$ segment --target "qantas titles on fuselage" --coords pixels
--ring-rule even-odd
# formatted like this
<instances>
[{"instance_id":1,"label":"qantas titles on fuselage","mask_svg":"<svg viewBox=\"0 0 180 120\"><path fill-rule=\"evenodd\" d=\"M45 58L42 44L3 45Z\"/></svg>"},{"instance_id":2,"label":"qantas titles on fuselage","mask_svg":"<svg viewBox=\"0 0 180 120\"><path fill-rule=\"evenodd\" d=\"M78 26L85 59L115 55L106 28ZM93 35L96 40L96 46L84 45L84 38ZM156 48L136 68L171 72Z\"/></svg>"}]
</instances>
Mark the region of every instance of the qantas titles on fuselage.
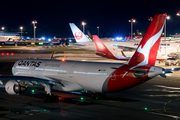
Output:
<instances>
[{"instance_id":1,"label":"qantas titles on fuselage","mask_svg":"<svg viewBox=\"0 0 180 120\"><path fill-rule=\"evenodd\" d=\"M39 67L42 62L36 61L30 61L22 60L18 62L18 66L22 66L31 67ZM47 63L43 66L48 67L60 67L60 64Z\"/></svg>"},{"instance_id":2,"label":"qantas titles on fuselage","mask_svg":"<svg viewBox=\"0 0 180 120\"><path fill-rule=\"evenodd\" d=\"M43 62L31 61L26 61L22 60L17 64L20 66L25 66L29 67L27 66L34 67L39 67L41 65L39 64Z\"/></svg>"}]
</instances>

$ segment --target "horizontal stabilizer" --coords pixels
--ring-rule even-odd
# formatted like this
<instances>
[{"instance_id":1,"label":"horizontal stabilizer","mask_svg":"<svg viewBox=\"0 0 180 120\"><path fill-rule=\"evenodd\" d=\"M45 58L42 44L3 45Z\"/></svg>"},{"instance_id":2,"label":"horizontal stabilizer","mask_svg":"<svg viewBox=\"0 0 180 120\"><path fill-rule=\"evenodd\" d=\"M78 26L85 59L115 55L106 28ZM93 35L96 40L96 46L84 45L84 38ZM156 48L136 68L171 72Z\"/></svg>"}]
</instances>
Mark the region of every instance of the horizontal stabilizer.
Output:
<instances>
[{"instance_id":1,"label":"horizontal stabilizer","mask_svg":"<svg viewBox=\"0 0 180 120\"><path fill-rule=\"evenodd\" d=\"M111 68L113 69L126 71L131 72L146 72L146 70L142 69L128 69L116 68Z\"/></svg>"}]
</instances>

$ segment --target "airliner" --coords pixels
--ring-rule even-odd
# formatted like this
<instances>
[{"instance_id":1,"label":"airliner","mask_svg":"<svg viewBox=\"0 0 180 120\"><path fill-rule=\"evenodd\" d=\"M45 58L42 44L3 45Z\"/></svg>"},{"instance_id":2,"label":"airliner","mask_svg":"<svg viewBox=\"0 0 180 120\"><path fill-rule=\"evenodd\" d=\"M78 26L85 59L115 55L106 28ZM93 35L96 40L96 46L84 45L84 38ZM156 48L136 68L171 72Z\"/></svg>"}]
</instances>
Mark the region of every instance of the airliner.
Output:
<instances>
[{"instance_id":1,"label":"airliner","mask_svg":"<svg viewBox=\"0 0 180 120\"><path fill-rule=\"evenodd\" d=\"M89 40L85 34L73 23L69 23L71 29L74 37L76 39L76 43L70 43L70 46L78 47L81 48L96 51L96 47L94 42ZM103 41L103 42L108 49L114 54L116 54L121 53L119 52L123 50L130 51L135 51L138 46L139 46L140 42L141 41L128 41L124 42L110 41ZM180 50L180 45L179 43L162 41L163 42L160 42L159 52L163 58L167 58L168 57L166 56L172 52L179 52Z\"/></svg>"},{"instance_id":2,"label":"airliner","mask_svg":"<svg viewBox=\"0 0 180 120\"><path fill-rule=\"evenodd\" d=\"M97 99L99 95L104 94L108 92L115 92L123 90L138 85L159 75L166 78L166 73L172 73L171 70L165 70L164 68L155 66L156 57L159 46L160 41L166 17L166 14L155 14L154 18L134 54L126 63L103 63L95 62L73 61L65 61L45 59L23 59L16 62L12 68L12 72L13 76L0 76L0 83L3 84L5 83L5 89L7 93L13 95L17 95L25 91L28 87L28 85L33 85L36 83L43 85L47 94L44 99L45 101L49 102L53 101L53 96L51 90L54 89L62 91L77 91L82 90L93 91L93 95ZM6 83L2 80L9 80Z\"/></svg>"},{"instance_id":3,"label":"airliner","mask_svg":"<svg viewBox=\"0 0 180 120\"><path fill-rule=\"evenodd\" d=\"M5 41L10 42L15 42L20 40L20 37L18 36L0 36L0 41L2 41L7 42Z\"/></svg>"},{"instance_id":4,"label":"airliner","mask_svg":"<svg viewBox=\"0 0 180 120\"><path fill-rule=\"evenodd\" d=\"M117 60L122 60L127 61L130 59L125 57L124 58L120 57L113 56L115 55L111 52L109 50L103 43L99 38L97 35L94 35L92 36L96 46L97 51L96 54L97 55L105 58Z\"/></svg>"},{"instance_id":5,"label":"airliner","mask_svg":"<svg viewBox=\"0 0 180 120\"><path fill-rule=\"evenodd\" d=\"M86 36L74 23L69 23L72 33L76 41L76 43L69 43L70 46L78 47L79 48L86 49L94 51L96 51L96 48L95 43ZM108 48L110 51L116 51L120 50L117 48L119 47L115 45L119 42L113 42L113 43L112 45L112 41L107 41L109 42L104 42L104 43Z\"/></svg>"},{"instance_id":6,"label":"airliner","mask_svg":"<svg viewBox=\"0 0 180 120\"><path fill-rule=\"evenodd\" d=\"M123 53L125 52L121 51L123 57L118 57L113 54L113 53L108 50L108 49L99 38L97 35L93 35L92 38L93 36L93 40L95 43L97 51L96 54L97 55L105 58L117 60L122 60L127 61L132 57L128 57ZM169 57L165 57L158 55L156 59L157 61L161 62L167 59Z\"/></svg>"}]
</instances>

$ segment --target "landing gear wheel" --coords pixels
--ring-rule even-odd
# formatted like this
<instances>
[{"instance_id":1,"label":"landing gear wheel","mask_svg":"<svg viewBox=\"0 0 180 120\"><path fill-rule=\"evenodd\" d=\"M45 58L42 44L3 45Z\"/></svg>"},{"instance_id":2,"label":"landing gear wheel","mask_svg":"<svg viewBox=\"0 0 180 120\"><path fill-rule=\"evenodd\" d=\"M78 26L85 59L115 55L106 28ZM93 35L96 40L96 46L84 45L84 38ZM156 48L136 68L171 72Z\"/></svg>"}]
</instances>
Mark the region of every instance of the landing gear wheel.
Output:
<instances>
[{"instance_id":1,"label":"landing gear wheel","mask_svg":"<svg viewBox=\"0 0 180 120\"><path fill-rule=\"evenodd\" d=\"M94 97L97 101L100 97L98 93L95 93Z\"/></svg>"},{"instance_id":2,"label":"landing gear wheel","mask_svg":"<svg viewBox=\"0 0 180 120\"><path fill-rule=\"evenodd\" d=\"M104 93L92 93L91 96L92 98L98 100L98 99L102 99L106 98L106 94Z\"/></svg>"},{"instance_id":3,"label":"landing gear wheel","mask_svg":"<svg viewBox=\"0 0 180 120\"><path fill-rule=\"evenodd\" d=\"M92 93L91 96L92 98L97 100L98 98L99 100L99 96L98 93Z\"/></svg>"}]
</instances>

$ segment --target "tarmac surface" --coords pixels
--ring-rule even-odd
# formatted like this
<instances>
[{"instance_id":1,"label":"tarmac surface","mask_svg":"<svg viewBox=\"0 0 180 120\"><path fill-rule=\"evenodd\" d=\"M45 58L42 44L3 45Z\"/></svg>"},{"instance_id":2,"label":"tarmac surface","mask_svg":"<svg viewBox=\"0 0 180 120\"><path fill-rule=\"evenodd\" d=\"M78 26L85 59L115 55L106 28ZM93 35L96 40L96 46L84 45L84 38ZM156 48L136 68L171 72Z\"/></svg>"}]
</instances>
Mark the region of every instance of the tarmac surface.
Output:
<instances>
[{"instance_id":1,"label":"tarmac surface","mask_svg":"<svg viewBox=\"0 0 180 120\"><path fill-rule=\"evenodd\" d=\"M28 92L20 95L11 95L7 94L1 85L0 92L0 120L30 120L34 119L51 120L61 120L59 119L68 120L70 119L75 120L85 119L88 120L110 120L108 119L117 120L132 120L136 119L141 120L171 120L180 118L180 70L171 74L167 74L167 78L163 78L158 76L142 84L132 88L122 91L114 93L108 93L106 98L98 100L92 99L89 93L80 92L68 93L56 91L53 91L53 94L59 96L59 102L55 103L47 103L43 102L42 98L45 93L41 86L36 88L35 93ZM4 58L1 57L0 62L1 67L0 72L2 74L11 75L11 69L15 61L16 60L21 59L26 55L32 57L44 56L44 58L48 58L52 55L49 53L31 54L32 50L30 53L26 52L20 56L21 52L18 56L10 56L15 58L10 59L9 56L3 56ZM165 67L164 64L159 64L166 69L171 67ZM178 67L177 65L172 67ZM83 100L81 99L83 96Z\"/></svg>"}]
</instances>

